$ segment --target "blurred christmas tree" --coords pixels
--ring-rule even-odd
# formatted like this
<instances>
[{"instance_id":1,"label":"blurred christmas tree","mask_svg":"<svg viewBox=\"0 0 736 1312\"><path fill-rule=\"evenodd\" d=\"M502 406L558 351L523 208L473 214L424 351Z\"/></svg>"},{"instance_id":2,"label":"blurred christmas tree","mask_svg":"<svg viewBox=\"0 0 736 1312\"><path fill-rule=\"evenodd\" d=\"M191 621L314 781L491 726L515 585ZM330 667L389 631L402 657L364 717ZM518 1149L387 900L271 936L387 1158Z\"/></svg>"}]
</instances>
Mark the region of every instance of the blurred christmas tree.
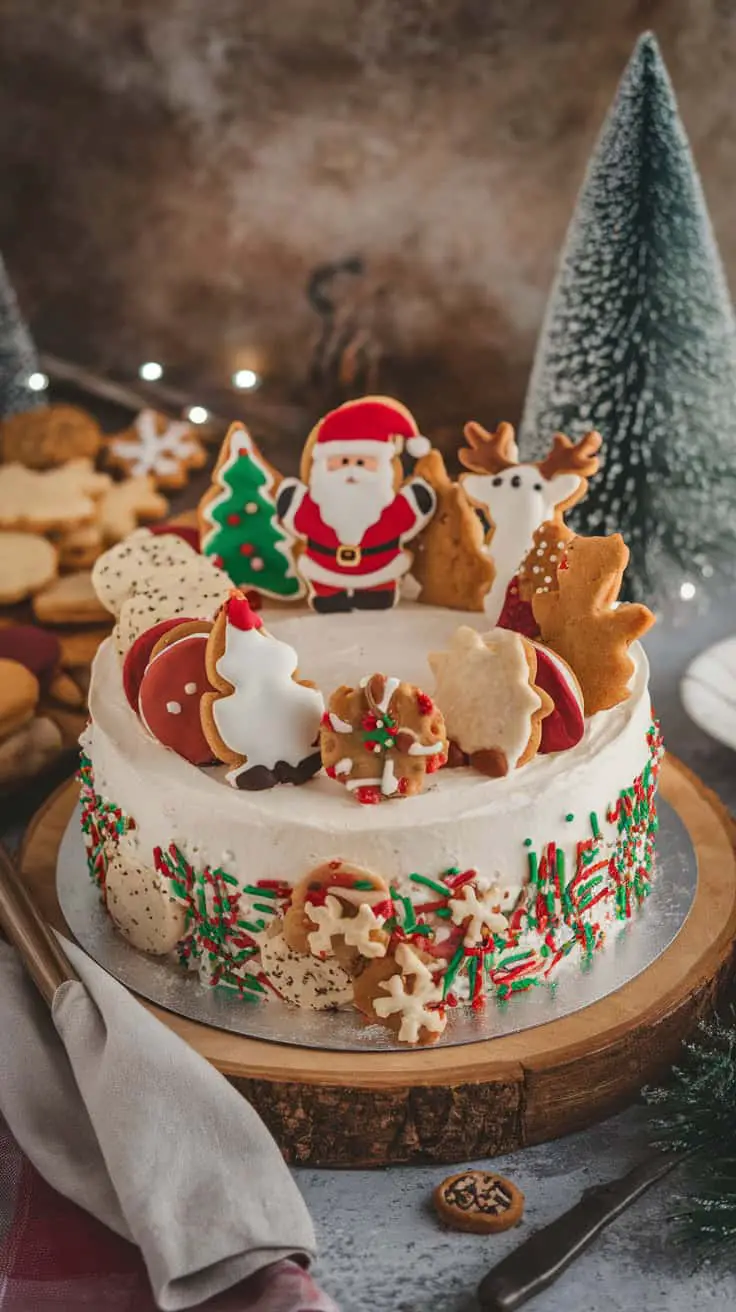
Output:
<instances>
[{"instance_id":1,"label":"blurred christmas tree","mask_svg":"<svg viewBox=\"0 0 736 1312\"><path fill-rule=\"evenodd\" d=\"M38 358L30 333L23 319L3 261L0 256L0 418L45 405L45 400L29 387L29 377L39 372Z\"/></svg>"},{"instance_id":2,"label":"blurred christmas tree","mask_svg":"<svg viewBox=\"0 0 736 1312\"><path fill-rule=\"evenodd\" d=\"M603 433L605 465L571 519L578 532L623 532L632 553L626 580L630 597L660 596L736 563L736 322L700 183L665 66L653 35L640 37L591 158L567 237L537 350L522 426L522 448L526 459L543 454L555 429L579 437L593 426Z\"/></svg>"},{"instance_id":3,"label":"blurred christmas tree","mask_svg":"<svg viewBox=\"0 0 736 1312\"><path fill-rule=\"evenodd\" d=\"M733 1015L728 1022L716 1018L700 1024L700 1038L685 1045L683 1063L673 1068L667 1086L642 1091L651 1111L652 1140L658 1147L687 1157L685 1198L675 1217L678 1242L690 1244L699 1260L719 1256L732 1265L736 1252L736 1031Z\"/></svg>"}]
</instances>

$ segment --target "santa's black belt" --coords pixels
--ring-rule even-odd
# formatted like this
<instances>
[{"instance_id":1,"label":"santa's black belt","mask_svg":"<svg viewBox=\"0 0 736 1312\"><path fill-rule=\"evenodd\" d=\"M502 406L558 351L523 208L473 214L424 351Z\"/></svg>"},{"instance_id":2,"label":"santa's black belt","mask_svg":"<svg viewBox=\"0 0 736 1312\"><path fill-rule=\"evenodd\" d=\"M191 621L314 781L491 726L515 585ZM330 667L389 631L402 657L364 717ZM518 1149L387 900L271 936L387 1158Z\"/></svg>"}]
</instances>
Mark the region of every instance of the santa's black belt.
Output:
<instances>
[{"instance_id":1,"label":"santa's black belt","mask_svg":"<svg viewBox=\"0 0 736 1312\"><path fill-rule=\"evenodd\" d=\"M358 566L364 556L377 555L396 550L400 547L400 539L397 538L389 542L371 546L361 547L357 545L341 544L335 547L326 546L309 539L307 541L307 548L308 552L327 556L334 559L343 566Z\"/></svg>"}]
</instances>

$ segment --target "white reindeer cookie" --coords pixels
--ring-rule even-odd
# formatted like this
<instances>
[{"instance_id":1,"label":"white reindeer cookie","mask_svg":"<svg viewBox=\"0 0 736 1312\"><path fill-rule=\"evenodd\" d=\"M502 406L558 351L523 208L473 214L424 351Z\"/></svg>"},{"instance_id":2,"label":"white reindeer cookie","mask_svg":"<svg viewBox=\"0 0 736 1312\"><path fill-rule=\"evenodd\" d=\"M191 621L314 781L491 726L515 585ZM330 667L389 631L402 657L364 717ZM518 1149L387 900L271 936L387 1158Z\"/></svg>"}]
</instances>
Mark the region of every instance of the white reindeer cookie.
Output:
<instances>
[{"instance_id":1,"label":"white reindeer cookie","mask_svg":"<svg viewBox=\"0 0 736 1312\"><path fill-rule=\"evenodd\" d=\"M303 784L322 767L317 742L324 704L321 693L314 687L296 680L297 655L293 648L269 634L241 591L233 589L216 617L207 645L207 675L215 692L205 693L201 700L202 727L216 758L232 766L227 778L232 785L240 790L259 791L282 783Z\"/></svg>"},{"instance_id":2,"label":"white reindeer cookie","mask_svg":"<svg viewBox=\"0 0 736 1312\"><path fill-rule=\"evenodd\" d=\"M519 462L513 426L502 422L493 433L474 422L469 422L464 429L469 446L458 451L460 462L469 472L461 475L460 482L470 501L482 510L490 524L487 547L495 568L494 581L487 595L485 609L491 623L517 628L531 638L537 634L530 608L519 606L512 591L516 585L516 577L528 564L530 572L534 563L527 560L533 550L539 550L539 556L546 559L547 551L535 546L535 536L543 525L551 526L544 537L554 544L571 536L563 523L563 512L579 501L585 494L588 478L597 472L602 439L596 431L588 432L576 445L562 433L555 433L551 450L542 461L535 463ZM506 605L511 609L514 618L502 617Z\"/></svg>"},{"instance_id":3,"label":"white reindeer cookie","mask_svg":"<svg viewBox=\"0 0 736 1312\"><path fill-rule=\"evenodd\" d=\"M533 644L521 635L507 629L495 629L484 635L466 625L456 630L447 651L430 653L429 662L436 678L435 698L444 718L449 739L474 768L487 775L497 777L525 764L537 753L540 745L543 719L553 711L553 700L535 682L537 658Z\"/></svg>"}]
</instances>

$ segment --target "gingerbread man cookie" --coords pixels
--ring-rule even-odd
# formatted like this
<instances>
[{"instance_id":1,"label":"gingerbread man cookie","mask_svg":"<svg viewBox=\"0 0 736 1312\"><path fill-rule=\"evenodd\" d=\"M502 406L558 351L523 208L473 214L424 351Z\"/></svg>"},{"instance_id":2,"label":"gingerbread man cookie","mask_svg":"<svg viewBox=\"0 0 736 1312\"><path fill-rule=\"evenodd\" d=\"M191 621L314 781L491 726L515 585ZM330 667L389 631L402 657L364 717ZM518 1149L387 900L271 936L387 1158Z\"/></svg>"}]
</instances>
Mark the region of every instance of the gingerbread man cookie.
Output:
<instances>
[{"instance_id":1,"label":"gingerbread man cookie","mask_svg":"<svg viewBox=\"0 0 736 1312\"><path fill-rule=\"evenodd\" d=\"M557 571L557 590L534 593L532 604L543 642L566 661L573 671L582 689L586 716L611 708L627 698L634 665L628 653L629 645L644 634L655 621L647 606L639 604L616 605L629 552L620 534L606 537L573 538Z\"/></svg>"},{"instance_id":2,"label":"gingerbread man cookie","mask_svg":"<svg viewBox=\"0 0 736 1312\"><path fill-rule=\"evenodd\" d=\"M378 673L362 680L358 688L343 686L334 692L322 721L320 736L322 760L328 775L344 785L360 803L376 803L386 799L413 796L422 790L426 776L446 764L448 745L442 713L430 697L414 685Z\"/></svg>"},{"instance_id":3,"label":"gingerbread man cookie","mask_svg":"<svg viewBox=\"0 0 736 1312\"><path fill-rule=\"evenodd\" d=\"M521 634L498 628L484 635L465 625L456 630L447 651L429 654L429 662L436 678L436 699L444 715L448 735L475 768L491 776L500 776L527 763L536 753L540 745L543 719L552 711L552 700L536 682L537 660L533 644Z\"/></svg>"}]
</instances>

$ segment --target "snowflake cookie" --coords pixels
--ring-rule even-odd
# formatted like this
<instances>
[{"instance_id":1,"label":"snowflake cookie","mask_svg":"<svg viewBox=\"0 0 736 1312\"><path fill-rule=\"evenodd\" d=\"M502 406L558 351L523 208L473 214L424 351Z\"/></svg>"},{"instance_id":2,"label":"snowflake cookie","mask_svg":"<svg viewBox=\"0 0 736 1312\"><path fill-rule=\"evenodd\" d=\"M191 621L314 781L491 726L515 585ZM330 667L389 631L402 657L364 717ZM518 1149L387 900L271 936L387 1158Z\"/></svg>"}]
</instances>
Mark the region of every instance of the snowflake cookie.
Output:
<instances>
[{"instance_id":1,"label":"snowflake cookie","mask_svg":"<svg viewBox=\"0 0 736 1312\"><path fill-rule=\"evenodd\" d=\"M171 419L151 409L144 409L138 414L131 427L107 439L107 464L130 476L150 475L158 487L177 489L185 486L190 470L201 468L207 462L205 449L189 422Z\"/></svg>"},{"instance_id":2,"label":"snowflake cookie","mask_svg":"<svg viewBox=\"0 0 736 1312\"><path fill-rule=\"evenodd\" d=\"M348 862L333 860L314 869L296 885L290 905L285 915L283 930L286 941L295 952L311 954L322 959L335 954L344 965L356 966L361 959L381 958L386 954L389 936L383 929L384 922L392 915L393 909L388 886L382 878Z\"/></svg>"},{"instance_id":3,"label":"snowflake cookie","mask_svg":"<svg viewBox=\"0 0 736 1312\"><path fill-rule=\"evenodd\" d=\"M436 964L427 954L405 942L399 942L393 954L367 965L354 981L355 1004L371 1021L385 1024L396 1033L399 1041L411 1044L435 1042L444 1031L446 1024L442 985L438 977Z\"/></svg>"},{"instance_id":4,"label":"snowflake cookie","mask_svg":"<svg viewBox=\"0 0 736 1312\"><path fill-rule=\"evenodd\" d=\"M341 783L362 803L374 803L391 798L415 795L421 791L425 776L446 765L448 746L443 716L431 698L414 685L378 673L362 680L358 688L342 686L332 696L322 720L320 739L322 759L327 774Z\"/></svg>"}]
</instances>

